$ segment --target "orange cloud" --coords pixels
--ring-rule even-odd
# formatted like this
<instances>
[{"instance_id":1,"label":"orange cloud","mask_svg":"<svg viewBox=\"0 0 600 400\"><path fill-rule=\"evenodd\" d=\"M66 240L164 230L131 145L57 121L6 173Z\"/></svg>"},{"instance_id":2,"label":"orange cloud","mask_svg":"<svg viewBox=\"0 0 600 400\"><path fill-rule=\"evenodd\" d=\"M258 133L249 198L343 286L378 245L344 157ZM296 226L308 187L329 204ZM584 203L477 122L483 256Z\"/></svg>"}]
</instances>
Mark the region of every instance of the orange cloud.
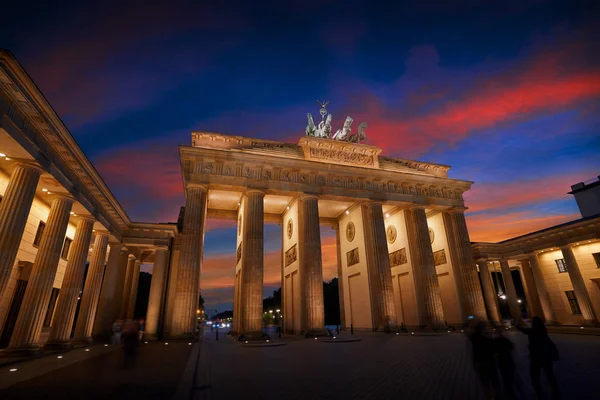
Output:
<instances>
[{"instance_id":1,"label":"orange cloud","mask_svg":"<svg viewBox=\"0 0 600 400\"><path fill-rule=\"evenodd\" d=\"M497 242L533 232L580 218L579 214L540 216L534 214L530 212L515 212L496 216L481 215L469 216L466 219L471 241L476 242Z\"/></svg>"},{"instance_id":2,"label":"orange cloud","mask_svg":"<svg viewBox=\"0 0 600 400\"><path fill-rule=\"evenodd\" d=\"M468 191L464 194L465 202L469 209L468 212L471 213L489 210L498 210L568 198L567 190L572 185L581 181L581 176L593 176L596 174L591 171L579 171L575 173L571 173L555 176L550 176L533 180L523 181L476 184Z\"/></svg>"}]
</instances>

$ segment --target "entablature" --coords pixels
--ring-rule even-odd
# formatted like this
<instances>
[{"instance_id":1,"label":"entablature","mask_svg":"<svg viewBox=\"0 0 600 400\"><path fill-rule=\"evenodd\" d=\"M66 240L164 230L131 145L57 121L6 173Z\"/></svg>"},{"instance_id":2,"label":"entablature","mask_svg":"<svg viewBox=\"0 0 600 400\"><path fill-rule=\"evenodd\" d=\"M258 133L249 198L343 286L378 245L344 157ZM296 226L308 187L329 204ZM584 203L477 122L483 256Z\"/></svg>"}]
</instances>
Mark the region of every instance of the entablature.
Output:
<instances>
[{"instance_id":1,"label":"entablature","mask_svg":"<svg viewBox=\"0 0 600 400\"><path fill-rule=\"evenodd\" d=\"M186 185L191 183L219 187L250 188L264 190L271 193L294 192L318 194L324 196L367 199L383 201L392 201L424 205L437 205L447 207L464 206L462 193L470 188L472 182L453 179L425 174L421 172L403 172L334 164L326 164L309 160L269 157L264 154L243 153L211 148L180 146L182 174Z\"/></svg>"}]
</instances>

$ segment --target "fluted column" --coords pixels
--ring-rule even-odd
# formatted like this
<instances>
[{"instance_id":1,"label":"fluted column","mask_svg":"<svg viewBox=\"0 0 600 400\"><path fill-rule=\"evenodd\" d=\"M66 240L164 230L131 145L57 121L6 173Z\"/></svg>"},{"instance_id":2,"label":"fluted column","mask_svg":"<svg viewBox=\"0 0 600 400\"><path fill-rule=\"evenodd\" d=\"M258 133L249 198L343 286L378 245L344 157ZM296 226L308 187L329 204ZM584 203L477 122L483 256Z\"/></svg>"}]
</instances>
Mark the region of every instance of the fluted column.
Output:
<instances>
[{"instance_id":1,"label":"fluted column","mask_svg":"<svg viewBox=\"0 0 600 400\"><path fill-rule=\"evenodd\" d=\"M74 337L74 341L84 343L92 343L92 332L104 273L109 235L108 231L96 231L93 249L82 295L80 308L77 319Z\"/></svg>"},{"instance_id":2,"label":"fluted column","mask_svg":"<svg viewBox=\"0 0 600 400\"><path fill-rule=\"evenodd\" d=\"M263 266L264 244L264 192L252 190L245 193L245 205L243 215L242 263L241 301L242 314L241 326L243 330L239 333L247 336L260 336L262 327L263 293Z\"/></svg>"},{"instance_id":3,"label":"fluted column","mask_svg":"<svg viewBox=\"0 0 600 400\"><path fill-rule=\"evenodd\" d=\"M132 274L132 278L130 291L129 296L129 302L127 312L126 319L133 319L135 316L135 304L136 306L138 288L141 262L140 260L134 260L134 266Z\"/></svg>"},{"instance_id":4,"label":"fluted column","mask_svg":"<svg viewBox=\"0 0 600 400\"><path fill-rule=\"evenodd\" d=\"M525 260L521 260L521 269L523 284L525 292L529 315L532 316L537 316L544 319L544 314L540 302L531 267L528 259L523 259Z\"/></svg>"},{"instance_id":5,"label":"fluted column","mask_svg":"<svg viewBox=\"0 0 600 400\"><path fill-rule=\"evenodd\" d=\"M597 317L592 304L591 299L584 280L574 255L571 246L566 245L561 247L561 251L566 264L568 274L572 284L585 324L597 324L598 322Z\"/></svg>"},{"instance_id":6,"label":"fluted column","mask_svg":"<svg viewBox=\"0 0 600 400\"><path fill-rule=\"evenodd\" d=\"M481 283L483 288L483 293L485 297L485 302L488 314L489 320L495 323L500 323L501 320L497 298L497 293L494 287L489 270L487 261L481 260L477 262L479 266L480 272Z\"/></svg>"},{"instance_id":7,"label":"fluted column","mask_svg":"<svg viewBox=\"0 0 600 400\"><path fill-rule=\"evenodd\" d=\"M195 334L196 322L196 310L198 306L199 294L199 288L204 239L204 232L208 194L208 188L201 186L188 186L186 203L180 256L176 290L174 301L174 314L172 322L171 337L191 337Z\"/></svg>"},{"instance_id":8,"label":"fluted column","mask_svg":"<svg viewBox=\"0 0 600 400\"><path fill-rule=\"evenodd\" d=\"M26 224L42 169L38 165L27 163L16 163L0 205L0 299L7 286Z\"/></svg>"},{"instance_id":9,"label":"fluted column","mask_svg":"<svg viewBox=\"0 0 600 400\"><path fill-rule=\"evenodd\" d=\"M112 325L119 316L123 297L123 288L127 270L128 256L128 249L119 242L109 242L110 249L106 266L106 271L103 279L92 335L97 340L101 339L105 340L110 337L112 330Z\"/></svg>"},{"instance_id":10,"label":"fluted column","mask_svg":"<svg viewBox=\"0 0 600 400\"><path fill-rule=\"evenodd\" d=\"M318 208L318 197L311 195L302 195L298 200L298 232L299 262L298 266L302 297L302 330L310 334L317 334L324 333L325 322L324 315L323 282L321 248L320 232Z\"/></svg>"},{"instance_id":11,"label":"fluted column","mask_svg":"<svg viewBox=\"0 0 600 400\"><path fill-rule=\"evenodd\" d=\"M132 284L136 258L133 254L129 254L128 259L124 283L122 289L122 295L120 313L119 312L120 319L127 319L128 311L129 308L131 289Z\"/></svg>"},{"instance_id":12,"label":"fluted column","mask_svg":"<svg viewBox=\"0 0 600 400\"><path fill-rule=\"evenodd\" d=\"M56 307L54 319L48 339L44 347L47 348L70 348L70 337L78 302L78 298L81 292L86 263L89 250L94 222L93 218L79 216L74 238L68 256L67 264Z\"/></svg>"},{"instance_id":13,"label":"fluted column","mask_svg":"<svg viewBox=\"0 0 600 400\"><path fill-rule=\"evenodd\" d=\"M464 310L468 316L476 316L484 319L486 315L485 305L474 262L470 240L464 214L464 210L457 209L449 212L454 234L448 241L450 246L454 246L454 252L456 261L452 259L453 263L458 263L460 271L459 277L463 293Z\"/></svg>"},{"instance_id":14,"label":"fluted column","mask_svg":"<svg viewBox=\"0 0 600 400\"><path fill-rule=\"evenodd\" d=\"M386 234L382 208L382 204L378 202L371 202L363 206L362 211L365 234L365 243L369 281L372 311L373 329L385 328L387 326L392 327L396 327L396 320L393 289Z\"/></svg>"},{"instance_id":15,"label":"fluted column","mask_svg":"<svg viewBox=\"0 0 600 400\"><path fill-rule=\"evenodd\" d=\"M69 221L70 213L74 199L67 195L58 195L54 194L52 200L50 211L35 259L22 304L9 345L9 351L35 351L39 350L38 340L50 298L64 239Z\"/></svg>"},{"instance_id":16,"label":"fluted column","mask_svg":"<svg viewBox=\"0 0 600 400\"><path fill-rule=\"evenodd\" d=\"M539 298L543 312L544 318L547 324L552 324L556 323L549 294L548 293L543 275L540 269L539 262L536 254L532 252L527 254L532 273Z\"/></svg>"},{"instance_id":17,"label":"fluted column","mask_svg":"<svg viewBox=\"0 0 600 400\"><path fill-rule=\"evenodd\" d=\"M502 275L506 292L507 299L512 320L516 323L520 319L521 315L521 309L518 303L518 299L512 276L508 262L505 258L500 261Z\"/></svg>"},{"instance_id":18,"label":"fluted column","mask_svg":"<svg viewBox=\"0 0 600 400\"><path fill-rule=\"evenodd\" d=\"M408 238L418 303L419 320L421 326L436 327L445 325L439 284L428 230L426 215L424 209L419 207L411 209L405 210L405 218L407 226Z\"/></svg>"},{"instance_id":19,"label":"fluted column","mask_svg":"<svg viewBox=\"0 0 600 400\"><path fill-rule=\"evenodd\" d=\"M155 249L154 264L152 274L147 313L145 321L145 329L144 336L151 339L156 339L158 334L159 322L161 311L161 306L163 302L163 297L165 290L165 280L168 258L168 246L157 246Z\"/></svg>"},{"instance_id":20,"label":"fluted column","mask_svg":"<svg viewBox=\"0 0 600 400\"><path fill-rule=\"evenodd\" d=\"M339 223L334 226L336 233L336 245L337 263L338 285L339 302L340 312L340 322L342 327L346 329L345 310L344 285L344 282L342 266L342 260L340 236L340 230Z\"/></svg>"}]
</instances>

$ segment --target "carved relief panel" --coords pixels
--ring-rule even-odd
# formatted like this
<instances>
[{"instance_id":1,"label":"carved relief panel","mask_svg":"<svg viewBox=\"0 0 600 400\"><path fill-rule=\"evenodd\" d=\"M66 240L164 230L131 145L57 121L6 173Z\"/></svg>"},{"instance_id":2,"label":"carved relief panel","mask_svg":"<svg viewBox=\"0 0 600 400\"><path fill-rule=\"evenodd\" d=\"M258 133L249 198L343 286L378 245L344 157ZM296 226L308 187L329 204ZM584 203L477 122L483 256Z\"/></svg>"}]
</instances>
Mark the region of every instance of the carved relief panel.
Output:
<instances>
[{"instance_id":1,"label":"carved relief panel","mask_svg":"<svg viewBox=\"0 0 600 400\"><path fill-rule=\"evenodd\" d=\"M297 244L294 244L292 247L285 252L285 267L289 266L290 265L297 260Z\"/></svg>"},{"instance_id":2,"label":"carved relief panel","mask_svg":"<svg viewBox=\"0 0 600 400\"><path fill-rule=\"evenodd\" d=\"M355 236L355 226L353 222L349 222L346 227L346 239L350 242L352 242L354 240Z\"/></svg>"},{"instance_id":3,"label":"carved relief panel","mask_svg":"<svg viewBox=\"0 0 600 400\"><path fill-rule=\"evenodd\" d=\"M347 253L347 266L349 267L353 265L357 264L360 262L359 257L359 252L358 247L348 252Z\"/></svg>"},{"instance_id":4,"label":"carved relief panel","mask_svg":"<svg viewBox=\"0 0 600 400\"><path fill-rule=\"evenodd\" d=\"M447 261L444 248L443 249L433 253L434 259L434 264L435 266L442 265L447 263Z\"/></svg>"},{"instance_id":5,"label":"carved relief panel","mask_svg":"<svg viewBox=\"0 0 600 400\"><path fill-rule=\"evenodd\" d=\"M389 254L389 257L390 267L393 267L398 266L407 263L407 261L406 248L403 248Z\"/></svg>"}]
</instances>

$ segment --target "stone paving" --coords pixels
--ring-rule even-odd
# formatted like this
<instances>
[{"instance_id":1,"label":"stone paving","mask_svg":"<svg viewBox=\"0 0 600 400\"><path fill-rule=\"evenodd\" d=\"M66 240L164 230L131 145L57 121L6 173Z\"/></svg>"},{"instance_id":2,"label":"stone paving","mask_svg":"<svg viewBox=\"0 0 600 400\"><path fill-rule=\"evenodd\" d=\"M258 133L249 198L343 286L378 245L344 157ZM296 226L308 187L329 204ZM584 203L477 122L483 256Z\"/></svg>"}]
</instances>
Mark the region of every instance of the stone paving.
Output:
<instances>
[{"instance_id":1,"label":"stone paving","mask_svg":"<svg viewBox=\"0 0 600 400\"><path fill-rule=\"evenodd\" d=\"M303 399L481 399L483 395L471 365L468 340L460 333L432 335L390 335L370 333L357 334L358 342L326 343L320 339L283 339L284 346L252 347L229 340L222 334L217 342L214 333L206 332L200 348L200 361L196 369L194 354L198 347L172 341L166 346L162 341L142 346L136 369L121 370L121 352L117 349L93 348L87 356L66 366L59 366L60 362L77 357L84 349L66 353L62 360L51 358L34 360L16 365L19 371L11 373L5 368L0 368L0 395L0 399L155 399L190 398L191 377L196 373L196 389L192 390L192 398L200 400L242 399L246 400ZM594 398L600 391L600 362L600 337L559 334L552 336L559 349L561 358L555 368L564 398ZM526 337L518 332L508 332L507 336L516 344L515 356L519 371L519 391L521 399L534 398L529 382ZM7 379L16 379L11 374L25 374L26 378L6 384ZM48 372L28 375L45 366ZM349 333L343 332L341 338L350 337ZM89 354L95 351L100 354L93 357Z\"/></svg>"},{"instance_id":2,"label":"stone paving","mask_svg":"<svg viewBox=\"0 0 600 400\"><path fill-rule=\"evenodd\" d=\"M19 382L4 389L0 389L0 400L25 399L62 399L66 400L121 399L169 399L174 393L181 378L192 348L188 343L169 342L167 346L161 341L141 346L135 368L122 369L122 354L120 349L105 351L103 346L90 348L89 357L61 368L61 363L77 357L86 350L80 349L65 353L62 359L57 359L54 355L22 363L11 365L0 369L0 388L8 386L1 383L21 375L36 375L35 371L51 363L55 367L45 374L25 381ZM17 368L17 372L10 372L8 368ZM101 355L92 356L95 352Z\"/></svg>"},{"instance_id":3,"label":"stone paving","mask_svg":"<svg viewBox=\"0 0 600 400\"><path fill-rule=\"evenodd\" d=\"M464 335L459 333L423 336L371 334L362 333L360 342L344 343L325 343L314 340L293 341L282 347L246 347L242 344L223 340L215 341L213 336L205 334L204 349L200 365L199 385L208 388L195 390L195 399L234 399L239 398L268 400L277 399L479 399L484 397L472 367L469 344ZM599 372L600 336L552 335L559 349L561 359L554 367L565 398L589 398L600 392ZM519 332L508 332L507 336L516 344L515 357L518 368L518 390L521 398L535 398L529 381L527 338Z\"/></svg>"}]
</instances>

